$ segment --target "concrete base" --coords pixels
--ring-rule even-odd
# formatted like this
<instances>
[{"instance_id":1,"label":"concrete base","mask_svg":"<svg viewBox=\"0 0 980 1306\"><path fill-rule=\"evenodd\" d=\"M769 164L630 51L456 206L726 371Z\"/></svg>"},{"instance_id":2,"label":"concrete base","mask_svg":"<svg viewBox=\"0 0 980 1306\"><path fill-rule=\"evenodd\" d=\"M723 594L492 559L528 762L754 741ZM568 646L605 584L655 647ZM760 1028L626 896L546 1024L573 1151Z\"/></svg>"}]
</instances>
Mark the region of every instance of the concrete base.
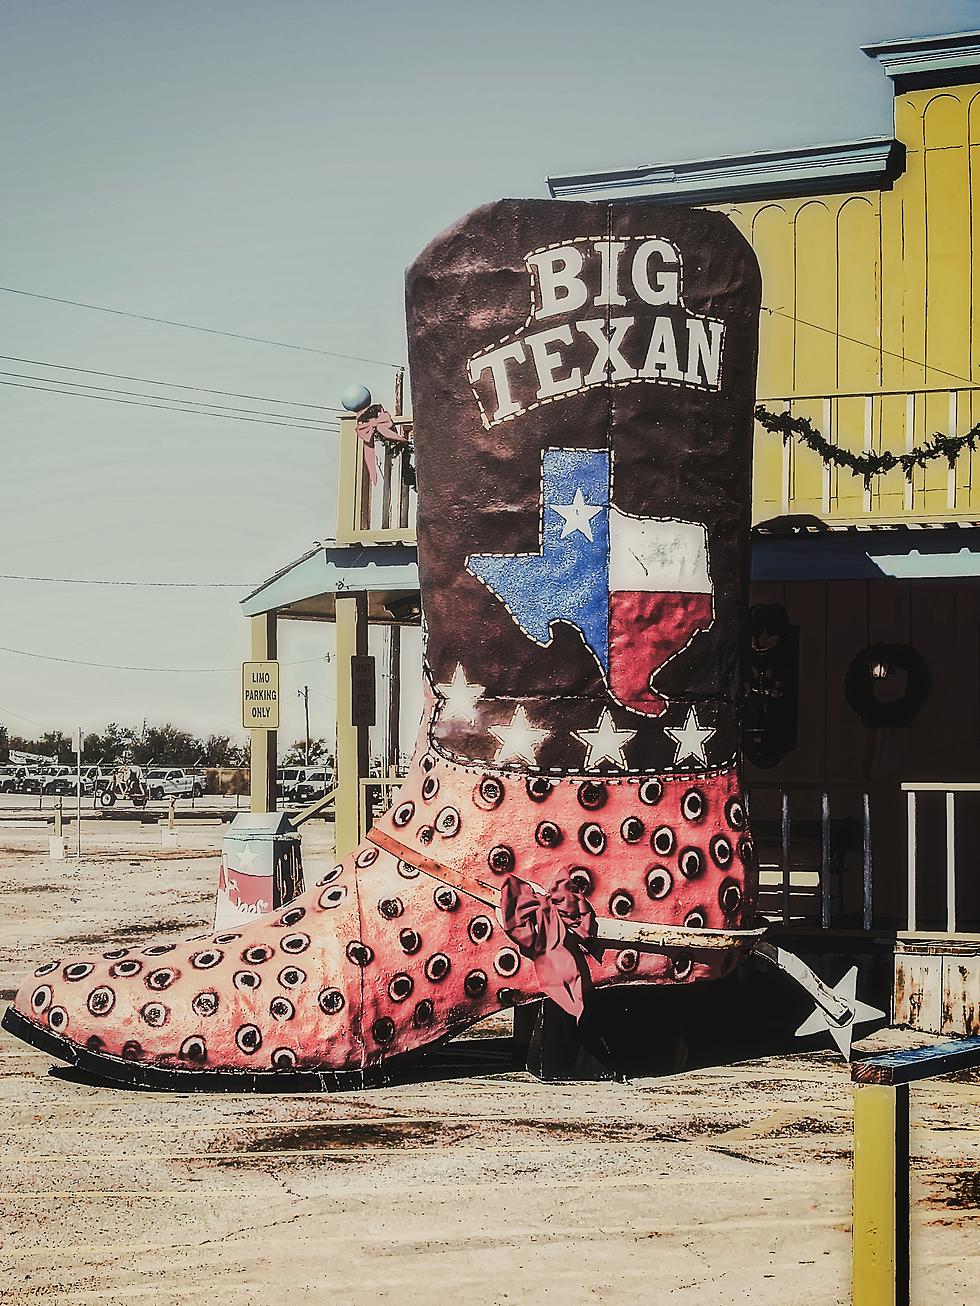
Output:
<instances>
[{"instance_id":1,"label":"concrete base","mask_svg":"<svg viewBox=\"0 0 980 1306\"><path fill-rule=\"evenodd\" d=\"M161 846L164 848L179 848L179 830L175 827L172 829L165 825L161 827Z\"/></svg>"},{"instance_id":2,"label":"concrete base","mask_svg":"<svg viewBox=\"0 0 980 1306\"><path fill-rule=\"evenodd\" d=\"M49 860L64 860L65 856L65 840L63 836L49 836L49 849L48 854Z\"/></svg>"}]
</instances>

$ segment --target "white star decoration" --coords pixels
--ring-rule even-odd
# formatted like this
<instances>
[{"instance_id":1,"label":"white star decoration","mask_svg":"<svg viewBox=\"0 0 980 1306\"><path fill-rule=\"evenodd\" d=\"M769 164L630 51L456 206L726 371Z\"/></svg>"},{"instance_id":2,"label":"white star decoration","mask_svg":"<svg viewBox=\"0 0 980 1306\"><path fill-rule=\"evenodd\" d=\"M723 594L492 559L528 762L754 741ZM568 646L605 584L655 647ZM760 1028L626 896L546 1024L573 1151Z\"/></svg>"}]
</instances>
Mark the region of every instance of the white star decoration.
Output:
<instances>
[{"instance_id":1,"label":"white star decoration","mask_svg":"<svg viewBox=\"0 0 980 1306\"><path fill-rule=\"evenodd\" d=\"M593 518L602 511L602 507L589 504L585 502L582 489L578 486L571 504L565 505L554 504L550 505L553 511L563 518L562 538L579 531L590 541L594 541L591 523Z\"/></svg>"},{"instance_id":2,"label":"white star decoration","mask_svg":"<svg viewBox=\"0 0 980 1306\"><path fill-rule=\"evenodd\" d=\"M585 768L591 768L606 760L623 769L627 768L624 753L625 745L635 738L637 732L628 730L617 730L609 710L604 708L595 729L572 732L574 737L587 745L588 751L585 763Z\"/></svg>"},{"instance_id":3,"label":"white star decoration","mask_svg":"<svg viewBox=\"0 0 980 1306\"><path fill-rule=\"evenodd\" d=\"M244 871L250 871L254 868L255 860L255 854L250 843L246 842L241 845L238 855L239 865L237 869Z\"/></svg>"},{"instance_id":4,"label":"white star decoration","mask_svg":"<svg viewBox=\"0 0 980 1306\"><path fill-rule=\"evenodd\" d=\"M700 726L693 705L688 710L687 718L683 727L665 727L665 733L673 738L677 745L677 750L674 761L675 766L688 757L706 764L705 744L717 733L714 728Z\"/></svg>"},{"instance_id":5,"label":"white star decoration","mask_svg":"<svg viewBox=\"0 0 980 1306\"><path fill-rule=\"evenodd\" d=\"M552 733L546 729L532 726L527 716L526 710L522 704L516 708L509 723L489 727L489 731L500 743L494 762L500 763L508 759L523 760L533 765L537 763L536 753L542 742Z\"/></svg>"},{"instance_id":6,"label":"white star decoration","mask_svg":"<svg viewBox=\"0 0 980 1306\"><path fill-rule=\"evenodd\" d=\"M444 701L442 717L463 720L473 723L476 719L476 705L485 692L485 687L467 682L462 666L458 663L450 681L444 684L436 685L436 691Z\"/></svg>"}]
</instances>

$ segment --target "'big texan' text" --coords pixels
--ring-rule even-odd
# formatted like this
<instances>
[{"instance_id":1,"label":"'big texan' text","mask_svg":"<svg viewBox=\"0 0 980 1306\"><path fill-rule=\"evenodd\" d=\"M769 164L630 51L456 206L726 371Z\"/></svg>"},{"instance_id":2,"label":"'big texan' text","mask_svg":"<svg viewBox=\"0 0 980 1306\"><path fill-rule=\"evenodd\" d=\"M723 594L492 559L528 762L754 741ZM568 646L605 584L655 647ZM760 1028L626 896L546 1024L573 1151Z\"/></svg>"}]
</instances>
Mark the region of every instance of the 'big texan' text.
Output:
<instances>
[{"instance_id":1,"label":"'big texan' text","mask_svg":"<svg viewBox=\"0 0 980 1306\"><path fill-rule=\"evenodd\" d=\"M617 238L589 237L530 253L524 258L530 278L531 313L520 328L468 360L468 375L487 429L537 407L597 386L653 382L715 391L721 386L724 322L689 312L683 305L682 262L678 249L665 239L649 236Z\"/></svg>"}]
</instances>

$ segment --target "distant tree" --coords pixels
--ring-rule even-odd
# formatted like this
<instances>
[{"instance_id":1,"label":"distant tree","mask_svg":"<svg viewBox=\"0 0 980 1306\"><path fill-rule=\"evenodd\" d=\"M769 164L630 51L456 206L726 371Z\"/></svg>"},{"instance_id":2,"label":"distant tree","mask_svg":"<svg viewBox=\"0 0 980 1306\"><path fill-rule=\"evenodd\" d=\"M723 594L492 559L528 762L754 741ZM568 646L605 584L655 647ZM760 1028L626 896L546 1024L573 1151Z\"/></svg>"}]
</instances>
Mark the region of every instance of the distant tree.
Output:
<instances>
[{"instance_id":1,"label":"distant tree","mask_svg":"<svg viewBox=\"0 0 980 1306\"><path fill-rule=\"evenodd\" d=\"M218 767L236 765L231 759L235 749L231 742L230 736L211 734L203 743L203 752L202 765Z\"/></svg>"},{"instance_id":2,"label":"distant tree","mask_svg":"<svg viewBox=\"0 0 980 1306\"><path fill-rule=\"evenodd\" d=\"M124 727L114 722L109 722L101 732L92 732L85 736L83 742L83 759L86 763L110 765L121 760L126 753L132 749L134 733L131 727Z\"/></svg>"},{"instance_id":3,"label":"distant tree","mask_svg":"<svg viewBox=\"0 0 980 1306\"><path fill-rule=\"evenodd\" d=\"M153 727L144 721L142 728L134 737L132 747L133 761L138 765L189 766L198 764L204 752L204 745L191 734L169 723Z\"/></svg>"},{"instance_id":4,"label":"distant tree","mask_svg":"<svg viewBox=\"0 0 980 1306\"><path fill-rule=\"evenodd\" d=\"M330 749L325 739L319 738L310 740L309 751L309 765L322 765L331 759ZM306 740L298 740L288 748L282 759L282 764L286 766L301 766L306 764Z\"/></svg>"}]
</instances>

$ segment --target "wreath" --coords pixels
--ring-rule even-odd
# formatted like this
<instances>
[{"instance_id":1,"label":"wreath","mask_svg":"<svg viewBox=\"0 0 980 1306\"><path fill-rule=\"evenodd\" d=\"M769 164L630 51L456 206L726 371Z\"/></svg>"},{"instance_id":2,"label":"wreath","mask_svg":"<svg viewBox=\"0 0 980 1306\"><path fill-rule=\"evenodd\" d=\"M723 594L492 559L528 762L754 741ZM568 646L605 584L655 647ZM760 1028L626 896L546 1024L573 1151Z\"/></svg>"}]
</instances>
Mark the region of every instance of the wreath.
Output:
<instances>
[{"instance_id":1,"label":"wreath","mask_svg":"<svg viewBox=\"0 0 980 1306\"><path fill-rule=\"evenodd\" d=\"M845 680L845 700L869 729L901 728L910 726L927 698L931 687L931 674L922 656L908 644L890 644L878 642L855 654L848 668ZM886 700L878 696L877 687L883 685L892 675L905 674L905 687L901 693Z\"/></svg>"}]
</instances>

